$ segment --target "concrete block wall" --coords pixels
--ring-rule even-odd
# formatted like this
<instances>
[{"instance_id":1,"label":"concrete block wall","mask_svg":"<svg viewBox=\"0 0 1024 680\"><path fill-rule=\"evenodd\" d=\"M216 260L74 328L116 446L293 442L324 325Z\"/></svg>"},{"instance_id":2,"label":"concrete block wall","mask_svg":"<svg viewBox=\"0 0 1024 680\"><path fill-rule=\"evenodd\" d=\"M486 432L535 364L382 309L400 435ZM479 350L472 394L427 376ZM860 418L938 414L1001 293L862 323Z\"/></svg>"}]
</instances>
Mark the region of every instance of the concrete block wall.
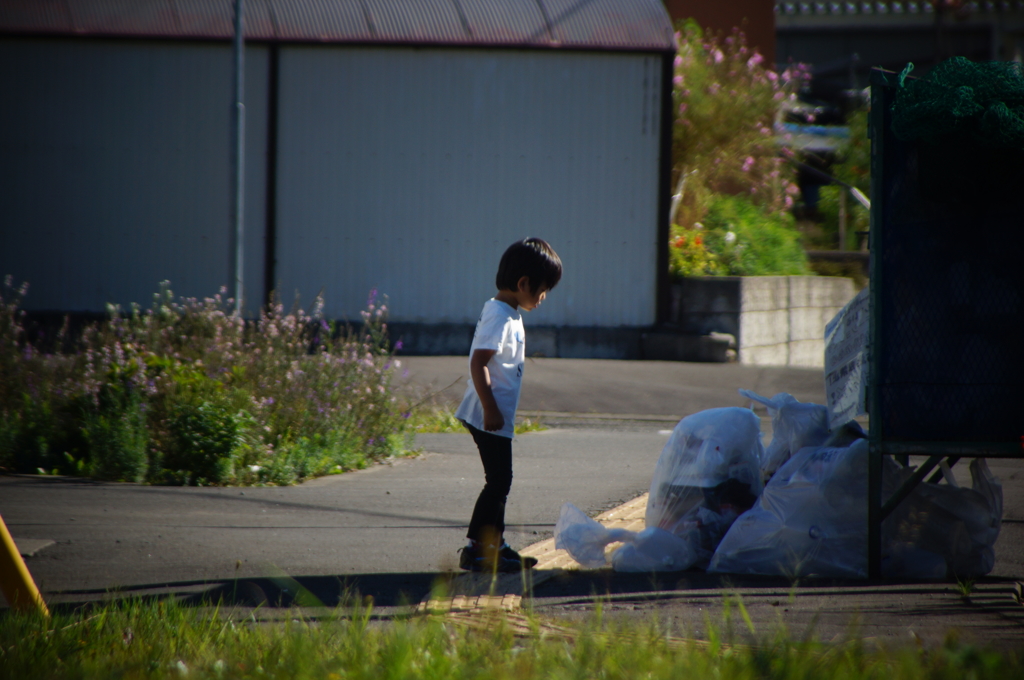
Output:
<instances>
[{"instance_id":1,"label":"concrete block wall","mask_svg":"<svg viewBox=\"0 0 1024 680\"><path fill-rule=\"evenodd\" d=\"M739 363L758 365L789 365L789 277L739 277L740 283L739 333L737 337Z\"/></svg>"},{"instance_id":2,"label":"concrete block wall","mask_svg":"<svg viewBox=\"0 0 1024 680\"><path fill-rule=\"evenodd\" d=\"M824 329L826 324L855 294L853 280L836 277L797 276L772 276L768 277L703 277L689 278L674 286L670 319L687 334L704 335L714 332L729 333L737 338L739 362L752 365L810 367L822 367L824 363Z\"/></svg>"},{"instance_id":3,"label":"concrete block wall","mask_svg":"<svg viewBox=\"0 0 1024 680\"><path fill-rule=\"evenodd\" d=\"M824 367L824 326L855 294L852 280L834 277L798 276L769 277L692 277L673 285L669 324L656 328L552 327L527 325L527 353L532 356L581 358L634 359L650 358L691 361L727 361L731 354L729 343L710 334L723 333L735 337L738 361L743 364L773 366ZM389 325L392 340L402 339L405 354L460 355L468 353L475 328L469 324L419 324L398 322Z\"/></svg>"}]
</instances>

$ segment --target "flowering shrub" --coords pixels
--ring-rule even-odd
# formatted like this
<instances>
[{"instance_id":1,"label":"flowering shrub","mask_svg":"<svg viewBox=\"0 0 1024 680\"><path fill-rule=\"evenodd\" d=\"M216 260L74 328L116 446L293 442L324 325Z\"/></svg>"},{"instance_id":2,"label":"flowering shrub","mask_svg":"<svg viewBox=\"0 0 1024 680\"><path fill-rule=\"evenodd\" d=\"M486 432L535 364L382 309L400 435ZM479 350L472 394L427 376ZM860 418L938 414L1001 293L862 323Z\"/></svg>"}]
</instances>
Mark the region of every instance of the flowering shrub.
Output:
<instances>
[{"instance_id":1,"label":"flowering shrub","mask_svg":"<svg viewBox=\"0 0 1024 680\"><path fill-rule=\"evenodd\" d=\"M798 275L808 273L807 261L790 213L766 214L743 196L716 195L710 199L704 223L696 223L694 227L675 236L670 249L670 273L674 276L731 275Z\"/></svg>"},{"instance_id":2,"label":"flowering shrub","mask_svg":"<svg viewBox=\"0 0 1024 680\"><path fill-rule=\"evenodd\" d=\"M678 230L676 234L670 243L670 272L674 277L691 276L714 275L722 273L722 268L717 255L708 250L702 230L704 226L698 221L691 230Z\"/></svg>"},{"instance_id":3,"label":"flowering shrub","mask_svg":"<svg viewBox=\"0 0 1024 680\"><path fill-rule=\"evenodd\" d=\"M289 483L312 476L355 468L400 451L405 445L405 421L390 387L393 374L400 364L392 355L387 340L386 305L371 294L359 333L330 324L322 317L323 300L317 299L311 314L298 310L286 313L279 302L265 309L257 320L248 322L231 314L232 300L221 297L175 300L166 283L155 297L152 309L134 307L125 316L112 307L109 321L87 326L72 351L43 353L27 340L19 302L27 289L13 290L8 279L0 304L0 466L21 471L54 471L121 480L209 484L226 483Z\"/></svg>"},{"instance_id":4,"label":"flowering shrub","mask_svg":"<svg viewBox=\"0 0 1024 680\"><path fill-rule=\"evenodd\" d=\"M803 275L809 272L806 259L792 215L786 212L767 215L743 196L720 195L713 198L705 218L706 241L709 249L716 254L717 270L711 273L740 276L785 275Z\"/></svg>"},{"instance_id":5,"label":"flowering shrub","mask_svg":"<svg viewBox=\"0 0 1024 680\"><path fill-rule=\"evenodd\" d=\"M677 118L673 130L673 179L678 195L670 242L670 259L673 273L686 275L692 270L708 274L725 273L729 268L715 265L726 253L716 250L719 243L701 236L702 244L696 245L700 235L696 225L705 224L718 196L741 196L765 215L766 223L786 219L781 217L793 204L797 191L794 168L781 158L776 140L777 114L784 101L793 100L810 75L804 66L796 65L778 74L765 66L762 55L746 46L744 34L737 29L725 37L705 33L692 21L681 24L676 35L679 48L675 61L673 101Z\"/></svg>"}]
</instances>

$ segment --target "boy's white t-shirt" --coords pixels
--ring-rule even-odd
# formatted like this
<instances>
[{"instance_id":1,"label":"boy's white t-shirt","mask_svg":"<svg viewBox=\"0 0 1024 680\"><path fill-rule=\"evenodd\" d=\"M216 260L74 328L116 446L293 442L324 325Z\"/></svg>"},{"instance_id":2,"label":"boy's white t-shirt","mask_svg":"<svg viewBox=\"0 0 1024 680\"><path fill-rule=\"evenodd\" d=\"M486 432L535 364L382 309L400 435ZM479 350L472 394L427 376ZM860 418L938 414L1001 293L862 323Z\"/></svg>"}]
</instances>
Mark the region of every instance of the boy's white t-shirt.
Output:
<instances>
[{"instance_id":1,"label":"boy's white t-shirt","mask_svg":"<svg viewBox=\"0 0 1024 680\"><path fill-rule=\"evenodd\" d=\"M490 376L493 395L505 422L503 429L490 433L510 438L514 436L514 419L519 400L525 354L525 332L520 312L509 305L496 299L491 299L485 303L477 324L470 352L470 360L477 349L496 350L495 354L487 364ZM455 414L456 418L480 430L484 430L484 418L483 409L471 376L464 397Z\"/></svg>"}]
</instances>

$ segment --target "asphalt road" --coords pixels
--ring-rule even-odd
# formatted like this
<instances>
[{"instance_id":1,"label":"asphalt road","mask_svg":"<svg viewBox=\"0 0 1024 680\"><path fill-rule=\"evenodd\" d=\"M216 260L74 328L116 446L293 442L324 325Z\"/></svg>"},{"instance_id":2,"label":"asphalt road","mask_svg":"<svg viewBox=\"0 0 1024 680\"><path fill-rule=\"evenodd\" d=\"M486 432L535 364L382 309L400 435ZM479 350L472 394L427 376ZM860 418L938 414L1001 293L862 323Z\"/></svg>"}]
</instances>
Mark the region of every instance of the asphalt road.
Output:
<instances>
[{"instance_id":1,"label":"asphalt road","mask_svg":"<svg viewBox=\"0 0 1024 680\"><path fill-rule=\"evenodd\" d=\"M30 559L29 566L41 589L47 592L134 588L140 585L263 576L275 568L294 575L346 577L361 574L431 574L456 568L457 549L464 545L466 526L482 482L482 470L474 444L468 434L436 434L417 438L424 454L357 472L318 479L294 487L236 488L188 488L99 483L63 478L26 476L0 477L0 512L15 538L52 539L57 543ZM550 535L562 503L568 500L593 513L644 493L666 437L656 431L552 430L520 436L515 444L515 479L507 510L507 539L520 548Z\"/></svg>"},{"instance_id":2,"label":"asphalt road","mask_svg":"<svg viewBox=\"0 0 1024 680\"><path fill-rule=\"evenodd\" d=\"M802 401L824 403L825 393L822 371L817 369L745 366L738 364L687 363L683 362L532 358L526 361L519 411L568 412L586 414L625 414L667 416L672 420L704 409L723 406L746 406L750 403L738 394L738 389L744 388L769 397L779 392L789 392ZM439 397L454 404L463 396L468 375L468 363L466 357L412 357L405 359L406 383L426 394L439 393Z\"/></svg>"},{"instance_id":3,"label":"asphalt road","mask_svg":"<svg viewBox=\"0 0 1024 680\"><path fill-rule=\"evenodd\" d=\"M379 600L396 602L403 587L412 598L440 572L453 569L483 476L477 453L468 433L420 435L415 443L422 455L291 487L249 488L184 488L101 483L69 478L25 476L0 477L0 512L15 538L56 541L28 561L35 579L52 601L86 599L111 589L143 590L163 584L199 584L233 578L257 578L272 572L365 583L370 575L391 574L387 583L372 586ZM592 515L645 492L668 430L677 417L706 408L744 404L736 389L746 386L769 395L784 389L807 401L822 399L821 371L669 362L538 359L529 361L520 410L559 413L567 426L519 436L514 444L514 480L507 510L507 539L518 548L550 536L561 505L568 500ZM436 398L455 402L465 389L465 357L409 357L402 389L427 394L450 387ZM617 415L620 419L564 418L565 412Z\"/></svg>"}]
</instances>

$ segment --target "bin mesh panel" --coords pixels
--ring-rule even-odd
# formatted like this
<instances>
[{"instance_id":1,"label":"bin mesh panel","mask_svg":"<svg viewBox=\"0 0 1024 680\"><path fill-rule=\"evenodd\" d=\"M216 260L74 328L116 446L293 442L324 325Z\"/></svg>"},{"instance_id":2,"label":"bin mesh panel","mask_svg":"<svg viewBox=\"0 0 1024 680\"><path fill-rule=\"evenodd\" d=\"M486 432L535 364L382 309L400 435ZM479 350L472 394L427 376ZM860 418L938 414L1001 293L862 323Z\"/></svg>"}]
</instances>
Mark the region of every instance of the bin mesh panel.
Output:
<instances>
[{"instance_id":1,"label":"bin mesh panel","mask_svg":"<svg viewBox=\"0 0 1024 680\"><path fill-rule=\"evenodd\" d=\"M1017 187L1013 194L992 202L959 186L957 200L936 193L931 184L935 176L960 171L954 165L963 160L955 154L938 154L932 141L898 139L888 124L884 128L881 227L873 236L873 255L880 258L880 308L874 317L880 324L881 344L874 355L879 383L882 436L891 441L974 442L1017 442L1024 433L1024 170L1024 163L1007 171L1001 182Z\"/></svg>"}]
</instances>

